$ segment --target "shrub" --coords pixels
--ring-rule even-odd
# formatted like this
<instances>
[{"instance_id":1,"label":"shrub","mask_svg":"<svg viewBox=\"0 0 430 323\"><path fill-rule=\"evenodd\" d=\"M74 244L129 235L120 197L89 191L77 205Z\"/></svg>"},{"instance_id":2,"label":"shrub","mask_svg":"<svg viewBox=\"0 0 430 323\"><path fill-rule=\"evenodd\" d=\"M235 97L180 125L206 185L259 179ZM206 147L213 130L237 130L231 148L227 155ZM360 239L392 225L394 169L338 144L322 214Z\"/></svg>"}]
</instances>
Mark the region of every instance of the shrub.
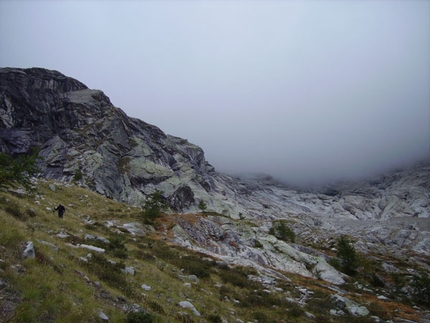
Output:
<instances>
[{"instance_id":1,"label":"shrub","mask_svg":"<svg viewBox=\"0 0 430 323\"><path fill-rule=\"evenodd\" d=\"M210 276L211 263L210 265L210 263L206 261L202 261L201 258L194 256L184 256L186 257L179 258L176 264L179 267L184 270L184 273L191 274L196 276L199 278L205 278Z\"/></svg>"},{"instance_id":2,"label":"shrub","mask_svg":"<svg viewBox=\"0 0 430 323\"><path fill-rule=\"evenodd\" d=\"M268 293L264 290L262 285L258 286L255 282L253 285L256 289L251 292L247 293L240 293L240 295L237 295L237 298L240 302L241 307L255 308L255 307L271 309L275 307L286 308L290 308L293 306L288 301L280 297L274 293Z\"/></svg>"},{"instance_id":3,"label":"shrub","mask_svg":"<svg viewBox=\"0 0 430 323\"><path fill-rule=\"evenodd\" d=\"M205 211L207 209L207 205L205 201L204 200L200 200L199 205L198 203L198 207L201 211Z\"/></svg>"},{"instance_id":4,"label":"shrub","mask_svg":"<svg viewBox=\"0 0 430 323\"><path fill-rule=\"evenodd\" d=\"M36 211L32 208L26 210L26 214L30 217L35 217L36 215Z\"/></svg>"},{"instance_id":5,"label":"shrub","mask_svg":"<svg viewBox=\"0 0 430 323\"><path fill-rule=\"evenodd\" d=\"M143 207L144 211L143 214L145 222L150 224L161 215L161 212L167 209L167 205L164 197L163 196L161 191L156 191L147 199Z\"/></svg>"},{"instance_id":6,"label":"shrub","mask_svg":"<svg viewBox=\"0 0 430 323\"><path fill-rule=\"evenodd\" d=\"M385 285L384 281L376 274L374 273L373 272L370 278L370 282L373 287L384 287Z\"/></svg>"},{"instance_id":7,"label":"shrub","mask_svg":"<svg viewBox=\"0 0 430 323\"><path fill-rule=\"evenodd\" d=\"M150 314L143 311L140 311L136 312L132 312L128 313L126 319L126 323L152 323L153 320L151 315Z\"/></svg>"},{"instance_id":8,"label":"shrub","mask_svg":"<svg viewBox=\"0 0 430 323\"><path fill-rule=\"evenodd\" d=\"M13 216L13 217L22 221L26 221L28 218L27 214L23 213L19 207L19 206L17 203L11 202L5 207L5 211L9 214Z\"/></svg>"},{"instance_id":9,"label":"shrub","mask_svg":"<svg viewBox=\"0 0 430 323\"><path fill-rule=\"evenodd\" d=\"M297 318L304 315L305 313L305 312L301 306L297 304L291 304L289 310L289 317L296 318Z\"/></svg>"},{"instance_id":10,"label":"shrub","mask_svg":"<svg viewBox=\"0 0 430 323\"><path fill-rule=\"evenodd\" d=\"M209 277L211 272L211 267L215 264L210 261L202 261L202 254L191 254L184 256L180 256L178 249L168 246L164 242L160 241L153 242L155 243L150 243L150 248L151 248L153 257L159 258L175 266L183 271L184 273L197 276L198 278L202 278ZM151 256L147 256L152 258L151 260L154 260Z\"/></svg>"},{"instance_id":11,"label":"shrub","mask_svg":"<svg viewBox=\"0 0 430 323\"><path fill-rule=\"evenodd\" d=\"M150 309L151 308L154 311L160 314L165 314L165 311L163 306L159 303L155 301L151 300L147 300L146 303Z\"/></svg>"},{"instance_id":12,"label":"shrub","mask_svg":"<svg viewBox=\"0 0 430 323\"><path fill-rule=\"evenodd\" d=\"M358 258L355 249L351 244L349 240L344 236L343 236L338 239L337 244L338 249L337 254L340 260L341 264L341 268L344 273L350 275L355 275L358 267Z\"/></svg>"},{"instance_id":13,"label":"shrub","mask_svg":"<svg viewBox=\"0 0 430 323\"><path fill-rule=\"evenodd\" d=\"M269 233L281 240L294 243L296 237L294 232L291 228L287 226L285 221L278 221L274 222L272 227L269 231Z\"/></svg>"},{"instance_id":14,"label":"shrub","mask_svg":"<svg viewBox=\"0 0 430 323\"><path fill-rule=\"evenodd\" d=\"M260 323L267 323L272 322L268 316L263 312L257 311L259 312L254 312L252 316L256 320Z\"/></svg>"},{"instance_id":15,"label":"shrub","mask_svg":"<svg viewBox=\"0 0 430 323\"><path fill-rule=\"evenodd\" d=\"M255 240L254 244L254 248L263 248L263 246L260 241L256 240Z\"/></svg>"},{"instance_id":16,"label":"shrub","mask_svg":"<svg viewBox=\"0 0 430 323\"><path fill-rule=\"evenodd\" d=\"M317 313L322 316L324 317L325 314L329 314L329 311L333 308L332 304L330 300L330 296L329 294L325 294L325 292L317 290L315 290L315 293L312 299L309 300L307 304L307 308L313 313ZM322 320L324 322L328 322L323 320Z\"/></svg>"},{"instance_id":17,"label":"shrub","mask_svg":"<svg viewBox=\"0 0 430 323\"><path fill-rule=\"evenodd\" d=\"M407 280L406 282L405 276L399 273L391 273L391 278L394 284L394 292L397 293L402 293L402 289L407 285Z\"/></svg>"},{"instance_id":18,"label":"shrub","mask_svg":"<svg viewBox=\"0 0 430 323\"><path fill-rule=\"evenodd\" d=\"M210 314L208 317L208 321L212 323L221 323L223 322L222 319L219 315L214 314Z\"/></svg>"},{"instance_id":19,"label":"shrub","mask_svg":"<svg viewBox=\"0 0 430 323\"><path fill-rule=\"evenodd\" d=\"M124 244L125 237L120 235L115 235L109 239L110 243L107 247L108 247L108 253L115 257L119 258L124 259L128 257L127 250Z\"/></svg>"},{"instance_id":20,"label":"shrub","mask_svg":"<svg viewBox=\"0 0 430 323\"><path fill-rule=\"evenodd\" d=\"M366 305L369 311L371 316L376 316L380 318L384 322L389 320L390 318L388 314L386 308L385 310L384 306L376 302L371 302L371 303Z\"/></svg>"},{"instance_id":21,"label":"shrub","mask_svg":"<svg viewBox=\"0 0 430 323\"><path fill-rule=\"evenodd\" d=\"M128 258L128 255L127 250L123 249L114 249L109 252L112 256L117 258L124 259Z\"/></svg>"},{"instance_id":22,"label":"shrub","mask_svg":"<svg viewBox=\"0 0 430 323\"><path fill-rule=\"evenodd\" d=\"M189 314L181 312L179 312L178 314L177 312L176 318L182 323L194 323L193 319L191 318Z\"/></svg>"},{"instance_id":23,"label":"shrub","mask_svg":"<svg viewBox=\"0 0 430 323\"><path fill-rule=\"evenodd\" d=\"M147 252L140 250L136 250L132 252L135 258L141 259L146 261L150 261L154 262L156 259L153 255Z\"/></svg>"},{"instance_id":24,"label":"shrub","mask_svg":"<svg viewBox=\"0 0 430 323\"><path fill-rule=\"evenodd\" d=\"M339 258L333 257L331 259L330 257L329 263L331 266L338 270L341 270L341 263Z\"/></svg>"},{"instance_id":25,"label":"shrub","mask_svg":"<svg viewBox=\"0 0 430 323\"><path fill-rule=\"evenodd\" d=\"M430 278L427 274L423 273L422 274L418 276L414 276L411 285L413 293L413 298L417 303L429 305L430 303Z\"/></svg>"},{"instance_id":26,"label":"shrub","mask_svg":"<svg viewBox=\"0 0 430 323\"><path fill-rule=\"evenodd\" d=\"M40 172L36 164L38 159L41 159L38 155L39 150L34 150L31 154L27 155L22 155L15 158L11 156L4 153L0 153L0 187L7 188L13 188L17 187L22 186L27 189L31 189L31 183L30 178Z\"/></svg>"},{"instance_id":27,"label":"shrub","mask_svg":"<svg viewBox=\"0 0 430 323\"><path fill-rule=\"evenodd\" d=\"M235 286L242 288L248 287L252 288L253 286L253 282L249 280L247 275L244 271L239 268L235 269L231 269L227 267L228 268L224 268L218 272L218 274L224 283L229 283Z\"/></svg>"},{"instance_id":28,"label":"shrub","mask_svg":"<svg viewBox=\"0 0 430 323\"><path fill-rule=\"evenodd\" d=\"M172 248L167 245L162 241L152 241L154 242L148 241L148 246L151 250L153 255L158 258L162 259L170 263L177 261L177 260L179 258L179 254L180 253L176 252L175 248Z\"/></svg>"},{"instance_id":29,"label":"shrub","mask_svg":"<svg viewBox=\"0 0 430 323\"><path fill-rule=\"evenodd\" d=\"M73 181L77 182L83 179L83 174L81 170L79 168L75 173L73 177Z\"/></svg>"},{"instance_id":30,"label":"shrub","mask_svg":"<svg viewBox=\"0 0 430 323\"><path fill-rule=\"evenodd\" d=\"M125 267L123 263L113 263L107 260L104 255L94 253L89 259L87 263L82 263L87 267L89 271L97 276L101 280L108 284L108 285L121 291L128 296L133 296L133 290L129 282L125 278L121 270Z\"/></svg>"}]
</instances>

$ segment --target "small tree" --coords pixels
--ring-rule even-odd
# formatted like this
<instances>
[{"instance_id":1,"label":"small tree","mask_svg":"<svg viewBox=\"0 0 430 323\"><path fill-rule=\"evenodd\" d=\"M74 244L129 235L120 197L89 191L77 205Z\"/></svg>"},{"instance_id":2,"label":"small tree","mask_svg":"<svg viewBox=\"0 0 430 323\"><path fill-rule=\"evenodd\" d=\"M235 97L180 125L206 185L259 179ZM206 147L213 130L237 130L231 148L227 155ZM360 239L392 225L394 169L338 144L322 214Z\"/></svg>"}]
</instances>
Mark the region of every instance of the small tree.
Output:
<instances>
[{"instance_id":1,"label":"small tree","mask_svg":"<svg viewBox=\"0 0 430 323\"><path fill-rule=\"evenodd\" d=\"M296 237L294 232L291 228L286 225L285 221L276 221L278 222L274 222L272 227L269 231L269 233L273 235L277 238L284 241L289 241L293 243L295 242Z\"/></svg>"},{"instance_id":2,"label":"small tree","mask_svg":"<svg viewBox=\"0 0 430 323\"><path fill-rule=\"evenodd\" d=\"M358 267L358 258L355 249L351 244L349 240L344 236L343 236L338 239L337 244L337 255L340 259L341 264L341 268L344 273L350 275L354 275Z\"/></svg>"},{"instance_id":3,"label":"small tree","mask_svg":"<svg viewBox=\"0 0 430 323\"><path fill-rule=\"evenodd\" d=\"M207 209L207 205L205 201L204 200L200 200L199 205L198 203L198 208L203 212Z\"/></svg>"},{"instance_id":4,"label":"small tree","mask_svg":"<svg viewBox=\"0 0 430 323\"><path fill-rule=\"evenodd\" d=\"M152 223L154 220L160 216L162 211L166 210L168 208L164 198L161 191L157 191L150 195L150 196L146 201L143 207L144 211L143 215L145 219L148 223Z\"/></svg>"},{"instance_id":5,"label":"small tree","mask_svg":"<svg viewBox=\"0 0 430 323\"><path fill-rule=\"evenodd\" d=\"M73 177L73 181L77 182L83 179L83 174L81 170L79 168L75 173Z\"/></svg>"},{"instance_id":6,"label":"small tree","mask_svg":"<svg viewBox=\"0 0 430 323\"><path fill-rule=\"evenodd\" d=\"M411 283L413 297L416 302L422 304L429 305L430 303L430 278L426 273L422 273L418 276L414 276L414 277Z\"/></svg>"},{"instance_id":7,"label":"small tree","mask_svg":"<svg viewBox=\"0 0 430 323\"><path fill-rule=\"evenodd\" d=\"M39 150L35 150L29 155L22 155L16 158L4 153L0 153L0 188L15 188L21 186L27 189L31 188L30 178L35 175L40 171L37 166L36 163L39 158L38 154Z\"/></svg>"}]
</instances>

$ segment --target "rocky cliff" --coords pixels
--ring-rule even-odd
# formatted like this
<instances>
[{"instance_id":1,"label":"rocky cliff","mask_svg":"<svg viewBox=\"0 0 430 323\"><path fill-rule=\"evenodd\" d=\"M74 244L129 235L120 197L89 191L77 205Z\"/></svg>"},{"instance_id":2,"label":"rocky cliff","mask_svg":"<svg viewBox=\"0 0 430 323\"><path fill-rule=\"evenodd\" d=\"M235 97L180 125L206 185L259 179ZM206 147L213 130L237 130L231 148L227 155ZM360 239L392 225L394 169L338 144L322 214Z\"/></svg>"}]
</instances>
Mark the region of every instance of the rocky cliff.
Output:
<instances>
[{"instance_id":1,"label":"rocky cliff","mask_svg":"<svg viewBox=\"0 0 430 323\"><path fill-rule=\"evenodd\" d=\"M40 147L40 154L43 158L41 165L44 177L66 181L77 180L83 185L99 193L118 200L136 204L141 203L144 196L159 188L168 196L171 208L178 211L191 206L195 203L194 191L209 191L215 189L211 175L215 170L205 161L203 150L183 139L167 135L158 128L143 121L126 116L122 110L113 106L109 99L102 91L89 89L83 84L58 72L38 68L24 69L2 68L0 72L0 151L12 154L27 153L32 147Z\"/></svg>"}]
</instances>

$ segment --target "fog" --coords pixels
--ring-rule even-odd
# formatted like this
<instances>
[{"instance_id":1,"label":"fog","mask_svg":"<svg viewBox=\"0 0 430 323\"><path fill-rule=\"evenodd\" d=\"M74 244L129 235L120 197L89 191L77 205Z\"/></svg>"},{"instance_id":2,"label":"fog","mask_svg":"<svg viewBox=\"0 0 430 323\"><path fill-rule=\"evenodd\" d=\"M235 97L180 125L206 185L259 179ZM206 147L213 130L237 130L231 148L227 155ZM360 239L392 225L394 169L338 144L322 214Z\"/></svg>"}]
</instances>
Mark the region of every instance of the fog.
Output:
<instances>
[{"instance_id":1,"label":"fog","mask_svg":"<svg viewBox=\"0 0 430 323\"><path fill-rule=\"evenodd\" d=\"M0 1L0 66L41 67L57 70L81 81L91 88L101 89L109 96L113 104L132 116L157 126L167 133L187 139L203 148L207 160L219 171L229 173L263 172L294 184L311 184L342 179L354 179L372 176L384 171L402 167L430 157L430 1L26 1Z\"/></svg>"}]
</instances>

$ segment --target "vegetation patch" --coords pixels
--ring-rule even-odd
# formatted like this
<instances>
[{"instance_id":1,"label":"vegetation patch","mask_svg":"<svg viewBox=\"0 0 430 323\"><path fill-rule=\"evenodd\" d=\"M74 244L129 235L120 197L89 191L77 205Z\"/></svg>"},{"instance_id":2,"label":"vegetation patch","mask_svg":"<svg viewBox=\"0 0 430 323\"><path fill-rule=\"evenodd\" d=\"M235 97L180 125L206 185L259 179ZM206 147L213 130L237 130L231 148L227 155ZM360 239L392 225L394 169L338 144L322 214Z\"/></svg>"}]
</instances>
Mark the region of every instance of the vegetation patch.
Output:
<instances>
[{"instance_id":1,"label":"vegetation patch","mask_svg":"<svg viewBox=\"0 0 430 323\"><path fill-rule=\"evenodd\" d=\"M17 156L19 157L9 155L4 153L0 153L0 188L14 188L23 187L28 190L32 190L31 177L37 174L39 170L36 164L37 160L41 158L38 155L39 150L34 150L29 154L23 155Z\"/></svg>"},{"instance_id":2,"label":"vegetation patch","mask_svg":"<svg viewBox=\"0 0 430 323\"><path fill-rule=\"evenodd\" d=\"M220 266L217 273L224 283L243 288L253 289L257 287L255 282L248 279L248 274L256 274L252 270L246 269L242 267L236 267L232 269L227 266Z\"/></svg>"},{"instance_id":3,"label":"vegetation patch","mask_svg":"<svg viewBox=\"0 0 430 323\"><path fill-rule=\"evenodd\" d=\"M330 262L332 266L348 275L354 275L357 273L357 269L359 265L359 260L358 255L355 249L349 240L345 236L341 236L337 241L337 258L333 258Z\"/></svg>"},{"instance_id":4,"label":"vegetation patch","mask_svg":"<svg viewBox=\"0 0 430 323\"><path fill-rule=\"evenodd\" d=\"M104 255L100 254L94 253L87 261L82 263L91 273L96 275L100 280L106 283L110 286L119 290L128 296L133 296L134 292L132 287L129 282L125 278L125 274L120 270L125 268L125 266L122 262L118 263L109 261Z\"/></svg>"},{"instance_id":5,"label":"vegetation patch","mask_svg":"<svg viewBox=\"0 0 430 323\"><path fill-rule=\"evenodd\" d=\"M130 170L130 166L129 164L131 160L131 157L125 157L121 158L118 164L118 169L121 175L122 174L128 174Z\"/></svg>"},{"instance_id":6,"label":"vegetation patch","mask_svg":"<svg viewBox=\"0 0 430 323\"><path fill-rule=\"evenodd\" d=\"M13 216L15 218L22 221L26 221L28 218L27 214L21 211L21 210L18 204L14 202L9 202L5 207L5 211L9 214Z\"/></svg>"},{"instance_id":7,"label":"vegetation patch","mask_svg":"<svg viewBox=\"0 0 430 323\"><path fill-rule=\"evenodd\" d=\"M153 317L148 313L143 311L140 311L136 312L132 312L128 313L126 319L126 323L152 323L153 321Z\"/></svg>"},{"instance_id":8,"label":"vegetation patch","mask_svg":"<svg viewBox=\"0 0 430 323\"><path fill-rule=\"evenodd\" d=\"M412 291L414 300L418 303L424 305L430 305L430 278L426 273L422 272L421 274L414 276L411 283Z\"/></svg>"},{"instance_id":9,"label":"vegetation patch","mask_svg":"<svg viewBox=\"0 0 430 323\"><path fill-rule=\"evenodd\" d=\"M296 239L296 236L293 230L287 225L287 221L283 220L279 220L281 221L274 221L272 227L269 231L269 234L273 235L277 238L284 241L294 243Z\"/></svg>"},{"instance_id":10,"label":"vegetation patch","mask_svg":"<svg viewBox=\"0 0 430 323\"><path fill-rule=\"evenodd\" d=\"M126 238L124 235L116 234L117 235L113 235L108 239L110 243L108 244L103 244L103 248L107 249L107 253L117 258L124 259L128 258L128 254L127 249L125 245Z\"/></svg>"},{"instance_id":11,"label":"vegetation patch","mask_svg":"<svg viewBox=\"0 0 430 323\"><path fill-rule=\"evenodd\" d=\"M150 309L160 314L165 314L165 312L164 308L159 302L152 300L147 300L145 303Z\"/></svg>"},{"instance_id":12,"label":"vegetation patch","mask_svg":"<svg viewBox=\"0 0 430 323\"><path fill-rule=\"evenodd\" d=\"M161 212L166 210L168 207L167 208L167 203L161 191L157 191L152 194L149 197L145 202L143 206L143 213L144 223L149 224L153 224L155 220L161 216Z\"/></svg>"},{"instance_id":13,"label":"vegetation patch","mask_svg":"<svg viewBox=\"0 0 430 323\"><path fill-rule=\"evenodd\" d=\"M209 315L208 316L208 321L211 323L222 323L223 321L221 317L219 315L215 314L211 314Z\"/></svg>"},{"instance_id":14,"label":"vegetation patch","mask_svg":"<svg viewBox=\"0 0 430 323\"><path fill-rule=\"evenodd\" d=\"M176 318L179 322L184 323L194 323L194 321L190 315L186 313L180 312L176 314Z\"/></svg>"}]
</instances>

